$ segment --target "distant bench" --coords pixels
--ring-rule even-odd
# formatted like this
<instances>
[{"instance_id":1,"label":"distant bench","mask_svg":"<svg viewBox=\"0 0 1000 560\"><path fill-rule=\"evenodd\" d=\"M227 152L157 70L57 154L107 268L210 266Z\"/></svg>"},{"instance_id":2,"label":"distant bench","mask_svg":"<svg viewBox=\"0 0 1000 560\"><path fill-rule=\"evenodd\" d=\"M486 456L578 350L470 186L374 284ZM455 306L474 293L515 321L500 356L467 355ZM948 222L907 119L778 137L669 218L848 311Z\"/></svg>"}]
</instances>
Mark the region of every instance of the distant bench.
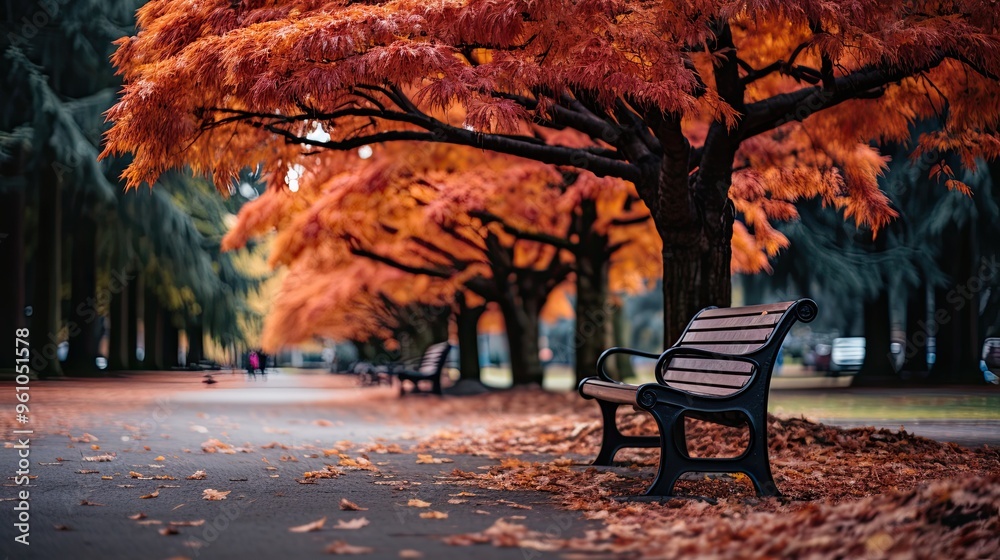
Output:
<instances>
[{"instance_id":1,"label":"distant bench","mask_svg":"<svg viewBox=\"0 0 1000 560\"><path fill-rule=\"evenodd\" d=\"M604 425L601 449L594 465L610 465L619 449L634 447L660 447L659 471L645 496L668 497L681 474L688 472L742 472L748 476L759 495L779 495L770 470L767 443L767 399L772 368L783 340L795 321L811 322L817 314L817 305L810 298L795 301L733 308L707 308L696 314L682 334L678 343L659 355L626 348L611 348L603 353L597 363L598 376L585 379L579 384L579 392L585 398L598 400L602 413ZM749 426L749 442L745 452L734 458L693 458L688 454L684 426L685 416L729 426ZM658 360L655 369L656 382L639 385L621 383L610 378L603 367L609 356L621 353ZM659 437L622 435L616 425L616 411L624 404L650 412L659 427Z\"/></svg>"},{"instance_id":2,"label":"distant bench","mask_svg":"<svg viewBox=\"0 0 1000 560\"><path fill-rule=\"evenodd\" d=\"M400 379L400 396L405 396L407 381L412 385L411 393L429 393L442 395L441 377L452 345L447 341L429 345L415 369L411 366L398 366L391 369L391 373ZM429 389L424 389L420 386L422 382L430 386Z\"/></svg>"}]
</instances>

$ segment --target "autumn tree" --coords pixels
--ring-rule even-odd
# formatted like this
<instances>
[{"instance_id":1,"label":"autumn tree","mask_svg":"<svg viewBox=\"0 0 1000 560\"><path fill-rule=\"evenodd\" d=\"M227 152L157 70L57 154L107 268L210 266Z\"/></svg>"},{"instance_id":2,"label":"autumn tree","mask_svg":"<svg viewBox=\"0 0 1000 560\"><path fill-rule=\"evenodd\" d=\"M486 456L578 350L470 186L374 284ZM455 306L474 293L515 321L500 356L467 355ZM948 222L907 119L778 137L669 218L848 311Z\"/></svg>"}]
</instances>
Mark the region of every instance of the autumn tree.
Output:
<instances>
[{"instance_id":1,"label":"autumn tree","mask_svg":"<svg viewBox=\"0 0 1000 560\"><path fill-rule=\"evenodd\" d=\"M448 1L429 3L406 0L358 4L351 2L189 2L154 0L138 11L138 34L122 40L114 60L127 83L121 100L108 115L115 122L106 152L135 154L126 176L131 186L155 179L164 169L189 164L223 183L245 166L286 168L317 149L347 150L374 143L410 140L464 144L632 181L649 210L663 242L665 337L672 341L699 306L729 304L733 190L753 189L766 201L816 196L845 209L847 216L876 230L895 214L875 181L885 162L869 141L905 139L912 119L938 115L948 123L942 132L921 138L917 151L941 147L955 148L969 164L975 156L996 157L1000 66L996 8L984 2L925 3L870 0L846 4L823 2L690 2ZM573 128L593 138L597 146L573 147L542 141L537 130ZM443 118L442 111L457 106L465 113L461 121ZM309 138L318 123L330 138Z\"/></svg>"},{"instance_id":2,"label":"autumn tree","mask_svg":"<svg viewBox=\"0 0 1000 560\"><path fill-rule=\"evenodd\" d=\"M273 262L290 265L296 288L283 293L272 319L266 333L280 333L281 342L293 341L312 331L328 334L365 331L386 321L377 300L384 297L401 305L416 302L432 304L445 301L455 304L459 324L458 332L464 360L476 351L475 322L487 300L499 304L510 344L515 383L541 383L542 371L538 356L538 319L550 292L572 272L572 257L561 245L572 214L561 207L574 202L566 197L566 178L549 165L447 146L431 149L401 145L375 149L370 161L343 162L339 156L321 158L295 179L298 196L275 188L246 210L226 243L231 246L244 242L250 230L263 231L275 220L257 220L258 214L289 216L273 205L313 197L307 211L279 230ZM368 320L357 317L360 309L374 312ZM579 190L585 183L574 174L571 181ZM275 346L276 337L268 335L266 341ZM479 369L469 362L465 369Z\"/></svg>"}]
</instances>

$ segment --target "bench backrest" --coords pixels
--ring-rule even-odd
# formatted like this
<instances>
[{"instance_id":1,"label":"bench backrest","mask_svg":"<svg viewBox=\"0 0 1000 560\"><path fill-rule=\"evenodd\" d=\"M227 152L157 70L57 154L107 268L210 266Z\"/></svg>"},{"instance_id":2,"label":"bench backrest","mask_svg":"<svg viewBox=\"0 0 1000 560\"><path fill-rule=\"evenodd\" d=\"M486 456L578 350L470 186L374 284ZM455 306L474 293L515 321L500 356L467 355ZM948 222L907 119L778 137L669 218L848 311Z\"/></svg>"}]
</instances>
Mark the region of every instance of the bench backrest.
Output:
<instances>
[{"instance_id":1,"label":"bench backrest","mask_svg":"<svg viewBox=\"0 0 1000 560\"><path fill-rule=\"evenodd\" d=\"M449 354L451 347L449 341L433 344L426 349L423 355L418 371L427 375L434 375L442 370Z\"/></svg>"},{"instance_id":2,"label":"bench backrest","mask_svg":"<svg viewBox=\"0 0 1000 560\"><path fill-rule=\"evenodd\" d=\"M751 358L766 370L765 374L769 375L783 339L795 321L811 322L816 314L818 306L810 299L801 299L796 301L731 308L707 308L696 314L682 334L676 346L699 349ZM717 396L725 396L739 391L758 373L753 363L709 358L675 357L667 365L667 369L658 373L661 381L669 386L694 393Z\"/></svg>"}]
</instances>

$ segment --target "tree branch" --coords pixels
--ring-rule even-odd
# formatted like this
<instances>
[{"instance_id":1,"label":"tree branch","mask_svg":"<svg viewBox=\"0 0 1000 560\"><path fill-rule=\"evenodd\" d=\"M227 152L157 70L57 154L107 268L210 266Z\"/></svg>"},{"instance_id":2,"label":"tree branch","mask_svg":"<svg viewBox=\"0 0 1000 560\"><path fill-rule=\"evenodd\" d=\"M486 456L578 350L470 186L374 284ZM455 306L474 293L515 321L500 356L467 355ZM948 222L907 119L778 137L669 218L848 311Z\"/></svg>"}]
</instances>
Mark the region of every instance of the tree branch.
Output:
<instances>
[{"instance_id":1,"label":"tree branch","mask_svg":"<svg viewBox=\"0 0 1000 560\"><path fill-rule=\"evenodd\" d=\"M789 93L776 95L770 98L746 105L745 115L740 131L740 140L771 130L788 122L800 121L819 111L859 97L872 90L878 90L890 84L929 70L937 66L947 57L943 52L918 68L903 68L886 65L878 66L870 66L834 80L832 90L821 86L805 88Z\"/></svg>"},{"instance_id":2,"label":"tree branch","mask_svg":"<svg viewBox=\"0 0 1000 560\"><path fill-rule=\"evenodd\" d=\"M453 273L443 269L438 269L409 265L388 256L377 253L364 248L352 242L351 253L355 255L364 257L387 265L407 273L418 275L423 275L445 279L451 278Z\"/></svg>"},{"instance_id":3,"label":"tree branch","mask_svg":"<svg viewBox=\"0 0 1000 560\"><path fill-rule=\"evenodd\" d=\"M488 211L474 211L469 214L478 218L485 223L498 223L508 233L520 239L534 241L553 246L560 249L573 250L574 244L567 240L547 233L527 231L516 227L509 224L501 217Z\"/></svg>"}]
</instances>

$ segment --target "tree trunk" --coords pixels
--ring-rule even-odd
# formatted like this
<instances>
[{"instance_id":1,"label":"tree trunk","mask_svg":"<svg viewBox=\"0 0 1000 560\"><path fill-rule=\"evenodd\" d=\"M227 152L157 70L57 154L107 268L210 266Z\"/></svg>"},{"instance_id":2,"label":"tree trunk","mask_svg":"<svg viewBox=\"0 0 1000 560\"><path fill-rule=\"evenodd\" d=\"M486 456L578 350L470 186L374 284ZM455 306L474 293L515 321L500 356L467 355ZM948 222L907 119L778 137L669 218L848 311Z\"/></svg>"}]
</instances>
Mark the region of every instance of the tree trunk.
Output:
<instances>
[{"instance_id":1,"label":"tree trunk","mask_svg":"<svg viewBox=\"0 0 1000 560\"><path fill-rule=\"evenodd\" d=\"M501 298L500 307L505 322L512 372L512 384L516 386L536 384L541 385L543 381L543 369L539 356L539 314L541 306L541 298L533 294L522 293L516 302L512 294L508 297Z\"/></svg>"},{"instance_id":2,"label":"tree trunk","mask_svg":"<svg viewBox=\"0 0 1000 560\"><path fill-rule=\"evenodd\" d=\"M471 307L467 305L464 292L459 291L456 295L458 306L458 311L456 319L459 353L460 381L468 381L481 382L480 360L478 342L478 324L481 316L485 310L485 306Z\"/></svg>"},{"instance_id":3,"label":"tree trunk","mask_svg":"<svg viewBox=\"0 0 1000 560\"><path fill-rule=\"evenodd\" d=\"M132 311L129 306L129 295L126 286L119 290L112 290L109 312L109 342L108 371L119 371L129 369L129 357L128 352L130 347L128 339L129 331L129 316Z\"/></svg>"},{"instance_id":4,"label":"tree trunk","mask_svg":"<svg viewBox=\"0 0 1000 560\"><path fill-rule=\"evenodd\" d=\"M161 345L164 369L171 369L179 365L178 352L179 354L179 330L170 319L169 314L164 318L162 333L162 341Z\"/></svg>"},{"instance_id":5,"label":"tree trunk","mask_svg":"<svg viewBox=\"0 0 1000 560\"><path fill-rule=\"evenodd\" d=\"M186 365L191 365L199 363L204 357L204 329L201 323L196 321L189 323L186 327L186 334L188 342L188 350L186 356Z\"/></svg>"},{"instance_id":6,"label":"tree trunk","mask_svg":"<svg viewBox=\"0 0 1000 560\"><path fill-rule=\"evenodd\" d=\"M732 294L731 275L731 243L735 210L728 196L731 185L734 159L740 144L739 130L720 122L713 122L698 153L697 165L692 167L692 149L683 132L680 119L673 115L656 115L651 129L662 147L657 170L639 161L643 179L636 183L637 192L649 209L663 244L664 343L669 346L675 343L694 314L708 306L730 307ZM737 112L743 112L743 85L729 27L723 24L716 35L717 46L730 45L719 52L726 54L714 68L715 81L720 94Z\"/></svg>"},{"instance_id":7,"label":"tree trunk","mask_svg":"<svg viewBox=\"0 0 1000 560\"><path fill-rule=\"evenodd\" d=\"M164 370L164 364L162 344L164 322L163 312L157 297L151 288L147 287L145 291L143 322L144 328L144 337L145 349L143 363L143 369L150 370Z\"/></svg>"},{"instance_id":8,"label":"tree trunk","mask_svg":"<svg viewBox=\"0 0 1000 560\"><path fill-rule=\"evenodd\" d=\"M864 307L864 336L866 340L865 357L861 370L856 374L852 382L852 386L874 386L895 384L899 379L895 371L890 350L890 333L891 329L889 293L884 291L873 300L867 301Z\"/></svg>"},{"instance_id":9,"label":"tree trunk","mask_svg":"<svg viewBox=\"0 0 1000 560\"><path fill-rule=\"evenodd\" d=\"M97 226L94 220L87 216L78 208L72 240L71 289L70 315L67 322L69 347L66 362L64 366L68 373L79 375L93 375L99 373L95 360L98 355L102 328L101 317L98 313L97 304L96 252Z\"/></svg>"},{"instance_id":10,"label":"tree trunk","mask_svg":"<svg viewBox=\"0 0 1000 560\"><path fill-rule=\"evenodd\" d=\"M970 225L966 224L959 228L953 227L944 237L945 248L942 269L953 273L953 286L936 289L934 323L936 327L936 359L928 379L931 383L946 384L981 384L983 380L978 365L982 342L978 337L978 309L982 285L978 268L974 269L974 261Z\"/></svg>"},{"instance_id":11,"label":"tree trunk","mask_svg":"<svg viewBox=\"0 0 1000 560\"><path fill-rule=\"evenodd\" d=\"M612 327L611 331L612 337L612 346L625 347L630 346L629 338L630 338L631 327L628 317L626 317L624 307L624 300L621 303L613 306L612 313ZM619 353L615 355L615 366L618 379L623 380L636 377L635 371L631 361L631 357L626 354Z\"/></svg>"},{"instance_id":12,"label":"tree trunk","mask_svg":"<svg viewBox=\"0 0 1000 560\"><path fill-rule=\"evenodd\" d=\"M8 269L0 275L0 332L12 337L16 331L28 326L24 311L25 305L25 274L23 217L25 209L23 189L15 188L0 192L0 262L8 263ZM0 345L0 370L14 369L16 362L15 345L10 343Z\"/></svg>"},{"instance_id":13,"label":"tree trunk","mask_svg":"<svg viewBox=\"0 0 1000 560\"><path fill-rule=\"evenodd\" d=\"M143 282L141 275L135 273L127 287L127 297L126 301L127 311L126 319L125 348L127 369L134 370L142 369L143 364L138 358L137 354L138 344L138 324L144 301L138 296L143 292L142 288Z\"/></svg>"},{"instance_id":14,"label":"tree trunk","mask_svg":"<svg viewBox=\"0 0 1000 560\"><path fill-rule=\"evenodd\" d=\"M921 377L925 376L928 371L927 354L928 325L927 302L927 287L922 283L918 287L911 289L908 297L906 311L906 342L904 352L904 361L901 369L905 372Z\"/></svg>"},{"instance_id":15,"label":"tree trunk","mask_svg":"<svg viewBox=\"0 0 1000 560\"><path fill-rule=\"evenodd\" d=\"M675 123L673 132L667 126L659 135L664 145L664 154L655 184L636 184L640 195L650 209L663 245L664 344L668 347L676 342L694 314L708 306L730 307L732 294L731 273L731 245L734 216L732 203L728 200L728 190L731 180L733 158L739 143L728 137L724 127L713 126L707 139L701 169L690 175L687 170L689 147L680 132L680 123Z\"/></svg>"},{"instance_id":16,"label":"tree trunk","mask_svg":"<svg viewBox=\"0 0 1000 560\"><path fill-rule=\"evenodd\" d=\"M703 234L697 245L691 246L664 245L663 257L664 263L663 293L664 297L664 337L666 346L671 346L676 342L693 316L702 309L709 306L726 307L731 306L731 281L730 272L731 250L731 223L728 237L718 232L712 235Z\"/></svg>"},{"instance_id":17,"label":"tree trunk","mask_svg":"<svg viewBox=\"0 0 1000 560\"><path fill-rule=\"evenodd\" d=\"M605 236L595 236L604 240L591 240L576 253L576 281L575 330L574 342L575 350L575 374L577 382L594 375L598 358L605 348L605 335L609 318L607 285L608 281L608 258L605 251L607 239Z\"/></svg>"},{"instance_id":18,"label":"tree trunk","mask_svg":"<svg viewBox=\"0 0 1000 560\"><path fill-rule=\"evenodd\" d=\"M32 309L31 324L32 370L41 378L61 376L63 371L57 355L61 325L61 261L62 219L61 180L53 165L41 165L38 187L38 205L37 242L35 248L35 285L31 305Z\"/></svg>"}]
</instances>

